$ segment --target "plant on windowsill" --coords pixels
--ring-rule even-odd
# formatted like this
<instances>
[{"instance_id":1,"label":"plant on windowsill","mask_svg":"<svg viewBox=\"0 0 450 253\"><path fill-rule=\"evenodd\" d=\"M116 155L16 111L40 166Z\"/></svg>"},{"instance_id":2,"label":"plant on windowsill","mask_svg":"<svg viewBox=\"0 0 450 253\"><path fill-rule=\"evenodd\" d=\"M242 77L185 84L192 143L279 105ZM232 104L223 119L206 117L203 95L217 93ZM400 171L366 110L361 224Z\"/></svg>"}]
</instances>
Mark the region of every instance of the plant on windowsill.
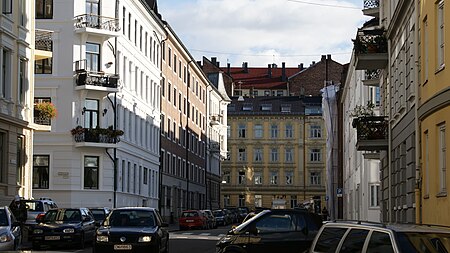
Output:
<instances>
[{"instance_id":1,"label":"plant on windowsill","mask_svg":"<svg viewBox=\"0 0 450 253\"><path fill-rule=\"evenodd\" d=\"M35 104L35 108L37 115L37 117L41 118L43 120L48 120L53 119L57 117L57 110L54 104L50 102L41 102Z\"/></svg>"}]
</instances>

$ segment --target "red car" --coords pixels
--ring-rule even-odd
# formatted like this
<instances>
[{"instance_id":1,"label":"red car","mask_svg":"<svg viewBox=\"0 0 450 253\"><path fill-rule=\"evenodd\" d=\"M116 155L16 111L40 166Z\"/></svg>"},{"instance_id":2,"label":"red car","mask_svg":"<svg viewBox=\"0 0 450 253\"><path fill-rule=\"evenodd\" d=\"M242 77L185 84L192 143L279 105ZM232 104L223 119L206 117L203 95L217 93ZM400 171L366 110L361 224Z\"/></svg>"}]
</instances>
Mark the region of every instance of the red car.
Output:
<instances>
[{"instance_id":1,"label":"red car","mask_svg":"<svg viewBox=\"0 0 450 253\"><path fill-rule=\"evenodd\" d=\"M188 229L193 228L198 228L202 229L207 228L208 225L206 216L205 215L202 211L196 210L185 210L184 212L183 210L179 219L179 226L180 230Z\"/></svg>"}]
</instances>

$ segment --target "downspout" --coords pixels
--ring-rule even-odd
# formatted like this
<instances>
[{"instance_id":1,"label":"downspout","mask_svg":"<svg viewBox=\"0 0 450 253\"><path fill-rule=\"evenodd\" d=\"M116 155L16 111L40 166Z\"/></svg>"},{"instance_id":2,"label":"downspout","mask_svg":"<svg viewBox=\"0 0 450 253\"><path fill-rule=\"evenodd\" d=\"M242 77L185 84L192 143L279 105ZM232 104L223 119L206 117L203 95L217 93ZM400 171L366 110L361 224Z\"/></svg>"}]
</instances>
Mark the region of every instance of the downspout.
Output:
<instances>
[{"instance_id":1,"label":"downspout","mask_svg":"<svg viewBox=\"0 0 450 253\"><path fill-rule=\"evenodd\" d=\"M415 118L414 122L415 128L415 164L416 170L415 174L416 180L415 197L416 219L416 223L422 224L422 202L421 179L421 157L420 159L421 151L420 141L421 137L421 130L419 122L418 114L419 100L418 101L419 93L419 85L421 82L420 74L419 76L418 71L420 65L419 58L420 50L417 44L414 48L414 59L416 66L414 73L416 76L416 84L414 85L415 99ZM420 44L419 39L419 35L420 13L419 2L418 0L414 0L414 6L416 14L415 16L416 20L415 39L416 43Z\"/></svg>"}]
</instances>

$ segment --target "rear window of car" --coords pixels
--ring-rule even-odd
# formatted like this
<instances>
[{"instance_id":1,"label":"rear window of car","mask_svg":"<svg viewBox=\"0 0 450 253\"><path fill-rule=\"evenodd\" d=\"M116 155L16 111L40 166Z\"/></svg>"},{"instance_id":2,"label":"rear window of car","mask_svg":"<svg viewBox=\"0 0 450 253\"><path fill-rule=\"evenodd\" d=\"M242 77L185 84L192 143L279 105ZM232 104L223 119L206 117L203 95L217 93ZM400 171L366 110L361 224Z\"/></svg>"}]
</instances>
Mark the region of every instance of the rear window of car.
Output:
<instances>
[{"instance_id":1,"label":"rear window of car","mask_svg":"<svg viewBox=\"0 0 450 253\"><path fill-rule=\"evenodd\" d=\"M319 252L330 253L335 252L336 249L341 239L347 230L346 228L337 228L329 227L331 228L325 227L319 237L315 246L314 249L315 252Z\"/></svg>"},{"instance_id":2,"label":"rear window of car","mask_svg":"<svg viewBox=\"0 0 450 253\"><path fill-rule=\"evenodd\" d=\"M418 252L445 253L450 252L450 233L435 233L427 232L429 233L415 232L398 232L396 233L399 249L400 247L401 252Z\"/></svg>"},{"instance_id":3,"label":"rear window of car","mask_svg":"<svg viewBox=\"0 0 450 253\"><path fill-rule=\"evenodd\" d=\"M196 217L200 215L196 212L183 212L182 215L182 217Z\"/></svg>"},{"instance_id":4,"label":"rear window of car","mask_svg":"<svg viewBox=\"0 0 450 253\"><path fill-rule=\"evenodd\" d=\"M27 201L25 200L23 201L25 205L26 206L28 211L44 212L47 210L44 210L43 203L39 201Z\"/></svg>"},{"instance_id":5,"label":"rear window of car","mask_svg":"<svg viewBox=\"0 0 450 253\"><path fill-rule=\"evenodd\" d=\"M90 209L90 210L93 215L95 220L103 220L106 216L106 214L104 210L100 209Z\"/></svg>"},{"instance_id":6,"label":"rear window of car","mask_svg":"<svg viewBox=\"0 0 450 253\"><path fill-rule=\"evenodd\" d=\"M340 250L340 253L357 253L362 252L363 247L367 236L369 232L369 230L365 229L351 229L349 233L347 235Z\"/></svg>"}]
</instances>

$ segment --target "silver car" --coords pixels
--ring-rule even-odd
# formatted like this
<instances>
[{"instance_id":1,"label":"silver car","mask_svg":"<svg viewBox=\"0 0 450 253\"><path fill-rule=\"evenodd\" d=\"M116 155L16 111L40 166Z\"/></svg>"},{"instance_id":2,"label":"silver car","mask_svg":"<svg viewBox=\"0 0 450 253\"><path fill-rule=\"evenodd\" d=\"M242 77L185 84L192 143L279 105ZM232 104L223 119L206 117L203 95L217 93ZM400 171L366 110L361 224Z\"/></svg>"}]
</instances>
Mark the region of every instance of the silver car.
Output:
<instances>
[{"instance_id":1,"label":"silver car","mask_svg":"<svg viewBox=\"0 0 450 253\"><path fill-rule=\"evenodd\" d=\"M17 249L21 243L21 232L20 223L16 220L9 207L5 206L0 208L0 251L13 250L17 250Z\"/></svg>"}]
</instances>

